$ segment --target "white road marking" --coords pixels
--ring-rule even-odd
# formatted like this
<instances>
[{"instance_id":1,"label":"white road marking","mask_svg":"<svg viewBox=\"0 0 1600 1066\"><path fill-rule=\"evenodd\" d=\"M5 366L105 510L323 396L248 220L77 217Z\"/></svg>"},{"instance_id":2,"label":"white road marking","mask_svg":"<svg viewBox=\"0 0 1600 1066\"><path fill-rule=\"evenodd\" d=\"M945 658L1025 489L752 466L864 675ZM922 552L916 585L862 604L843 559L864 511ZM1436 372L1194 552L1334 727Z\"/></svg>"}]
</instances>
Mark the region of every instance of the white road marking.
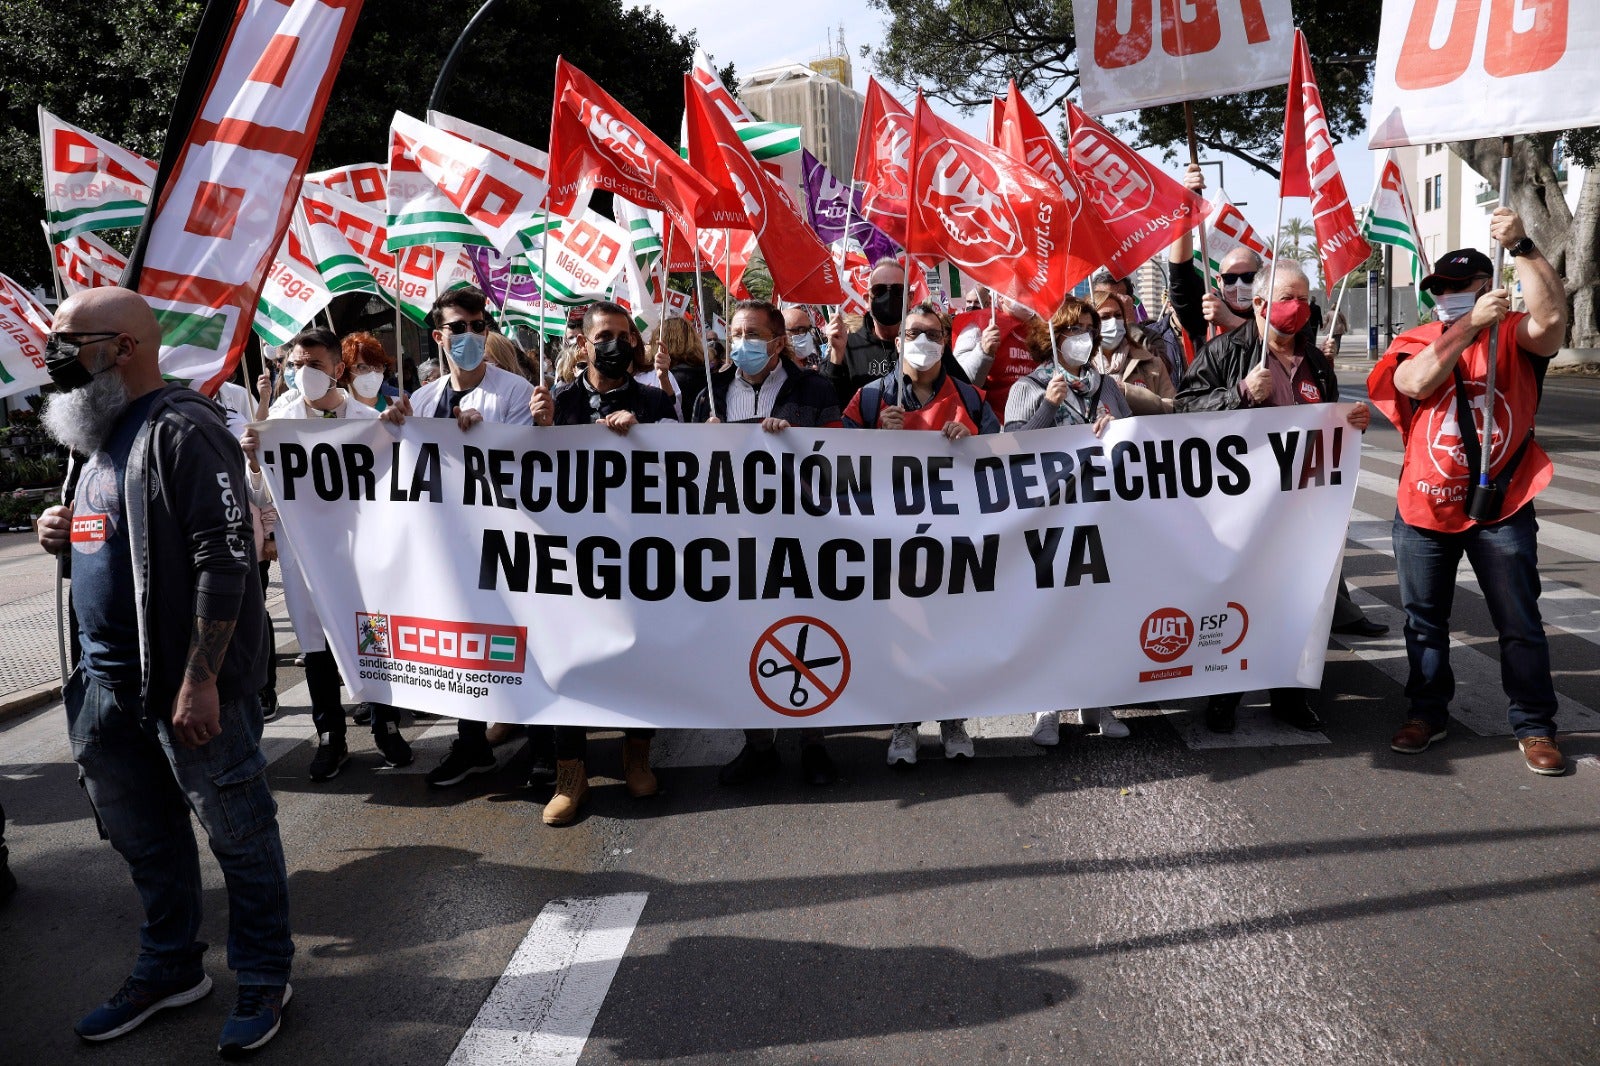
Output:
<instances>
[{"instance_id":1,"label":"white road marking","mask_svg":"<svg viewBox=\"0 0 1600 1066\"><path fill-rule=\"evenodd\" d=\"M541 911L447 1063L451 1066L576 1066L647 900L646 892L606 896L552 901Z\"/></svg>"},{"instance_id":2,"label":"white road marking","mask_svg":"<svg viewBox=\"0 0 1600 1066\"><path fill-rule=\"evenodd\" d=\"M1536 501L1552 506L1590 513L1600 510L1600 496L1560 488L1552 484L1537 495ZM1557 465L1554 477L1585 483L1598 483L1595 472L1569 466L1565 467ZM1393 467L1397 475L1401 467L1402 457L1394 452L1375 448L1371 453L1364 453L1364 458L1371 458ZM1384 474L1369 469L1363 470L1363 484L1367 473L1372 473L1375 478L1384 478Z\"/></svg>"}]
</instances>

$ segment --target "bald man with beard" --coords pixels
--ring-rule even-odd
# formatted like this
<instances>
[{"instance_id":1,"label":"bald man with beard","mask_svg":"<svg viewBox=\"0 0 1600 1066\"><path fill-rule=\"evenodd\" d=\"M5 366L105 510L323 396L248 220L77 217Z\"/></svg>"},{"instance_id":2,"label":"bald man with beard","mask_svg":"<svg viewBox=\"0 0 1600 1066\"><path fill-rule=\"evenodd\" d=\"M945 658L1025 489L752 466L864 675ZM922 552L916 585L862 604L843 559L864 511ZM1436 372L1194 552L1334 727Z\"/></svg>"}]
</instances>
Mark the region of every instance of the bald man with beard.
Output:
<instances>
[{"instance_id":1,"label":"bald man with beard","mask_svg":"<svg viewBox=\"0 0 1600 1066\"><path fill-rule=\"evenodd\" d=\"M225 878L229 904L228 963L238 976L239 997L217 1044L226 1056L259 1047L276 1035L289 994L290 939L284 854L259 742L264 724L258 695L269 650L245 492L243 455L216 403L185 387L162 380L158 364L162 333L150 306L133 291L105 288L71 296L59 309L44 353L57 393L49 396L41 419L81 464L73 503L49 509L38 524L43 549L70 558L79 658L63 693L73 754L108 840L128 864L145 910L138 957L122 988L74 1026L82 1040L105 1041L127 1034L160 1010L195 1002L211 990L200 941L202 885L191 813L198 817Z\"/></svg>"}]
</instances>

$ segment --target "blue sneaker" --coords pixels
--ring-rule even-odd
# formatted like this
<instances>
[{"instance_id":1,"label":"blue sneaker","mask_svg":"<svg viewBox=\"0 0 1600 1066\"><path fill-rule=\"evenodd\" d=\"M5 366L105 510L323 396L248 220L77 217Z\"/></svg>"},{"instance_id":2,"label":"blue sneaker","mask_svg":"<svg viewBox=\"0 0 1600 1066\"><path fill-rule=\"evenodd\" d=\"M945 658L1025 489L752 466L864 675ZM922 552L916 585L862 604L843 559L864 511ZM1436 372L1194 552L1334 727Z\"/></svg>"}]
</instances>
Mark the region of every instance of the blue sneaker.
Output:
<instances>
[{"instance_id":1,"label":"blue sneaker","mask_svg":"<svg viewBox=\"0 0 1600 1066\"><path fill-rule=\"evenodd\" d=\"M282 986L262 985L240 985L236 1006L224 1026L218 1044L218 1051L226 1058L238 1058L265 1045L275 1036L281 1025L283 1009L287 1006L292 995L292 986L287 983Z\"/></svg>"},{"instance_id":2,"label":"blue sneaker","mask_svg":"<svg viewBox=\"0 0 1600 1066\"><path fill-rule=\"evenodd\" d=\"M130 976L112 998L79 1021L73 1029L85 1041L105 1041L119 1037L135 1029L160 1010L190 1004L206 996L213 986L209 975L202 974L197 982L157 983Z\"/></svg>"}]
</instances>

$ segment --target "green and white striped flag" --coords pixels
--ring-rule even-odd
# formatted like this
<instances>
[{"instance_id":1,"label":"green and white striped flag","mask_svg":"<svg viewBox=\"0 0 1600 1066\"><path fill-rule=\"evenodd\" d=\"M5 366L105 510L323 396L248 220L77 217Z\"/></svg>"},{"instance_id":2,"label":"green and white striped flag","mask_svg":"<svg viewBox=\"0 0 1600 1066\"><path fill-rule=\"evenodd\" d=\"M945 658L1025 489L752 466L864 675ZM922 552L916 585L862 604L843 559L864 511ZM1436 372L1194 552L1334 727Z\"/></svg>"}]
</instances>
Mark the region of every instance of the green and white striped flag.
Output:
<instances>
[{"instance_id":1,"label":"green and white striped flag","mask_svg":"<svg viewBox=\"0 0 1600 1066\"><path fill-rule=\"evenodd\" d=\"M639 330L652 328L660 323L662 311L657 272L663 253L662 238L648 211L618 197L614 202L617 221L630 234L633 255L625 262L623 276L616 285L617 294L630 310Z\"/></svg>"},{"instance_id":2,"label":"green and white striped flag","mask_svg":"<svg viewBox=\"0 0 1600 1066\"><path fill-rule=\"evenodd\" d=\"M1422 290L1420 282L1431 270L1427 255L1422 246L1408 187L1394 151L1390 148L1379 171L1371 202L1363 224L1362 235L1373 245L1388 245L1410 253L1413 279L1420 308L1430 310L1436 305L1433 297Z\"/></svg>"},{"instance_id":3,"label":"green and white striped flag","mask_svg":"<svg viewBox=\"0 0 1600 1066\"><path fill-rule=\"evenodd\" d=\"M333 295L310 258L299 235L301 227L292 225L269 271L261 292L253 322L254 331L264 344L282 347L330 303Z\"/></svg>"},{"instance_id":4,"label":"green and white striped flag","mask_svg":"<svg viewBox=\"0 0 1600 1066\"><path fill-rule=\"evenodd\" d=\"M386 248L391 251L420 245L455 244L493 246L493 242L445 195L424 171L395 124L391 124L386 189L387 227Z\"/></svg>"},{"instance_id":5,"label":"green and white striped flag","mask_svg":"<svg viewBox=\"0 0 1600 1066\"><path fill-rule=\"evenodd\" d=\"M51 242L58 243L80 233L142 226L157 170L156 163L61 120L40 106L38 113L43 151L45 207Z\"/></svg>"}]
</instances>

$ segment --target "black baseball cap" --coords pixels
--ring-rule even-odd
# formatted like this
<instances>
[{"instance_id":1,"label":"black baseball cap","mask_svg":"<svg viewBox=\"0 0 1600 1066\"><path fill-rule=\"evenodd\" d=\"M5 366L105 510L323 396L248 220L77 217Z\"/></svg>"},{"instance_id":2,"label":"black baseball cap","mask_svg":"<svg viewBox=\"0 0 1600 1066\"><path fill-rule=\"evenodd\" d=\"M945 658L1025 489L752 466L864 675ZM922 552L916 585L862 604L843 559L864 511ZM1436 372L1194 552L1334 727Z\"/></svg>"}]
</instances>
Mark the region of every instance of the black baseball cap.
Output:
<instances>
[{"instance_id":1,"label":"black baseball cap","mask_svg":"<svg viewBox=\"0 0 1600 1066\"><path fill-rule=\"evenodd\" d=\"M1489 257L1477 249L1467 248L1449 252L1435 263L1433 272L1421 281L1423 291L1436 292L1436 283L1445 282L1454 285L1477 277L1490 278L1494 272L1493 264Z\"/></svg>"}]
</instances>

